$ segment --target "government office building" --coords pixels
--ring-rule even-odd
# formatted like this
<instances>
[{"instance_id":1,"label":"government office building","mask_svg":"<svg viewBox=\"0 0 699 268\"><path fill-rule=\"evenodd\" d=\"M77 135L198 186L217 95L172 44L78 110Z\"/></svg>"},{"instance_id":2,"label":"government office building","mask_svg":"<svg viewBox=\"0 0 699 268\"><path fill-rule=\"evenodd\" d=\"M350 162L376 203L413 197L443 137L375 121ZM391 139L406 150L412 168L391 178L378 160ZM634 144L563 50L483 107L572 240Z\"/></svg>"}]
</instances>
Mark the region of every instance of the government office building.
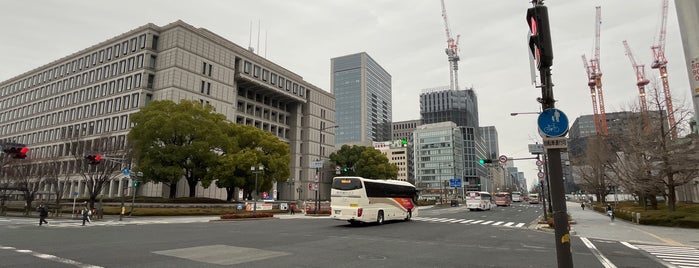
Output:
<instances>
[{"instance_id":1,"label":"government office building","mask_svg":"<svg viewBox=\"0 0 699 268\"><path fill-rule=\"evenodd\" d=\"M77 154L100 154L87 149L98 143L107 143L122 151L127 148L127 134L132 126L129 116L155 100L192 100L211 105L231 122L253 126L273 134L291 146L291 175L287 182L277 184L270 194L285 200L312 200L315 193L306 188L316 171L310 168L311 162L321 159L327 162L329 156L334 150L334 130L324 128L335 125L335 99L333 95L305 81L303 77L219 36L203 28L197 28L179 20L161 27L153 24L147 24L54 61L0 83L0 142L15 142L25 144L31 148L27 161L61 161L61 172L74 177L65 188L64 199L77 192L79 197L87 196L85 185L75 170L75 161L84 161L82 157L70 154L71 138L78 136L85 144ZM169 189L167 185L150 183L138 188L138 196L167 196ZM120 196L127 180L118 177L102 190L103 197ZM197 187L196 196L225 199L226 193L212 184L209 188ZM321 199L327 199L329 195L331 173L329 165L321 171L329 173L320 184ZM188 195L187 183L178 183L177 197ZM41 185L42 191L49 193L56 190L50 185Z\"/></svg>"}]
</instances>

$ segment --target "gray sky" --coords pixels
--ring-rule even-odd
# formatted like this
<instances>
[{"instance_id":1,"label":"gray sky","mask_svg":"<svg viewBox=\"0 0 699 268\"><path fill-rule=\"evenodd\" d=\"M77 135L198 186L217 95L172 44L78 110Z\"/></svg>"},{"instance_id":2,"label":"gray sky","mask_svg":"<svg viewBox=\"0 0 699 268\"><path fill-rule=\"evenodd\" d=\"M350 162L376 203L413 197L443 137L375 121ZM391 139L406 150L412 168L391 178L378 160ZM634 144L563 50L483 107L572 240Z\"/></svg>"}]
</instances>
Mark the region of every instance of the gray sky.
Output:
<instances>
[{"instance_id":1,"label":"gray sky","mask_svg":"<svg viewBox=\"0 0 699 268\"><path fill-rule=\"evenodd\" d=\"M365 51L392 75L393 91L393 121L419 119L419 94L423 89L449 85L449 68L445 52L446 37L440 2L436 0L250 0L192 1L167 0L145 1L60 0L22 1L0 0L0 82L8 79L147 23L163 25L180 19L196 27L205 28L239 45L259 47L258 53L302 76L307 81L328 91L330 84L330 58ZM531 85L527 41L528 26L525 19L526 9L532 6L528 0L477 1L473 0L445 0L452 33L460 35L459 85L473 86L478 95L481 126L495 125L499 133L500 153L513 157L529 157L527 144L540 140L536 125L536 115L509 116L510 112L536 112L540 106L535 99L540 96L540 90ZM550 0L545 2L549 9L554 49L554 64L552 68L556 106L567 114L571 123L579 116L592 113L592 105L581 55L586 54L589 60L593 47L596 5L602 6L601 55L606 112L622 111L638 100L635 76L621 40L628 40L638 63L646 64L646 74L651 81L658 76L658 71L649 68L652 56L650 47L658 37L661 0ZM691 106L689 85L674 4L670 1L666 42L669 78L676 107ZM531 186L536 178L536 167L532 160L515 162L525 174ZM250 37L250 22L253 26L252 41ZM261 28L258 45L258 20Z\"/></svg>"}]
</instances>

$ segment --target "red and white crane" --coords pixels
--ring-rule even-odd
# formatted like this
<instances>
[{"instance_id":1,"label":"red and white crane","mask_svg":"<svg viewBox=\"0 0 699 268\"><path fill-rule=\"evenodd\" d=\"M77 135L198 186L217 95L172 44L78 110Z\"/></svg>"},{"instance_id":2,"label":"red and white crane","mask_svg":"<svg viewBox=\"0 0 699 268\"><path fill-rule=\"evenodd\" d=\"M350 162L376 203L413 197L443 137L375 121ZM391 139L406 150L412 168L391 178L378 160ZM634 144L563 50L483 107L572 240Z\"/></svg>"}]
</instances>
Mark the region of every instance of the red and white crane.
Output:
<instances>
[{"instance_id":1,"label":"red and white crane","mask_svg":"<svg viewBox=\"0 0 699 268\"><path fill-rule=\"evenodd\" d=\"M636 84L638 88L639 93L640 109L643 119L644 127L647 127L649 123L647 102L646 99L645 87L650 81L646 79L644 65L642 64L637 64L637 63L628 44L629 43L625 40L622 42L625 48L626 54L629 58L636 76Z\"/></svg>"},{"instance_id":2,"label":"red and white crane","mask_svg":"<svg viewBox=\"0 0 699 268\"><path fill-rule=\"evenodd\" d=\"M672 138L677 138L677 134L673 107L671 93L668 80L667 65L667 60L664 51L665 47L666 31L668 7L668 0L663 0L662 7L660 31L657 45L650 46L653 53L653 63L651 64L651 68L659 70L660 76L663 88L668 119L669 128L671 128Z\"/></svg>"},{"instance_id":3,"label":"red and white crane","mask_svg":"<svg viewBox=\"0 0 699 268\"><path fill-rule=\"evenodd\" d=\"M582 57L588 78L588 86L589 86L593 103L594 117L596 129L598 135L607 136L608 132L605 107L602 86L602 79L601 81L602 74L600 64L600 46L601 6L596 6L596 23L595 28L594 53L589 65L584 54Z\"/></svg>"},{"instance_id":4,"label":"red and white crane","mask_svg":"<svg viewBox=\"0 0 699 268\"><path fill-rule=\"evenodd\" d=\"M458 48L460 35L457 35L456 39L453 38L450 30L444 0L441 0L442 12L442 16L444 21L446 33L447 41L447 47L445 51L448 57L448 60L450 64L450 90L459 90L458 81L458 62L460 58L458 54Z\"/></svg>"}]
</instances>

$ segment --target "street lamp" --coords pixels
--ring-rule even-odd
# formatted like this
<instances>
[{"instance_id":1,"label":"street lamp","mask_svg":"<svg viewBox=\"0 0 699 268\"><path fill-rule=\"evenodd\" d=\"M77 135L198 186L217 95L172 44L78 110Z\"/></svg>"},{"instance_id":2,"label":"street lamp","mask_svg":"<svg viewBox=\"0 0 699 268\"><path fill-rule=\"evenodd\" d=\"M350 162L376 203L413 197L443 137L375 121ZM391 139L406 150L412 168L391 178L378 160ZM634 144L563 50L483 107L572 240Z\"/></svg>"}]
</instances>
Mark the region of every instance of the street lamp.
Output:
<instances>
[{"instance_id":1,"label":"street lamp","mask_svg":"<svg viewBox=\"0 0 699 268\"><path fill-rule=\"evenodd\" d=\"M539 114L542 112L511 112L510 115L512 116L516 116L522 114Z\"/></svg>"},{"instance_id":2,"label":"street lamp","mask_svg":"<svg viewBox=\"0 0 699 268\"><path fill-rule=\"evenodd\" d=\"M251 172L255 174L255 185L253 199L254 201L253 214L256 214L256 206L258 182L258 174L264 172L264 166L260 163L257 168L257 170L255 166L251 166Z\"/></svg>"}]
</instances>

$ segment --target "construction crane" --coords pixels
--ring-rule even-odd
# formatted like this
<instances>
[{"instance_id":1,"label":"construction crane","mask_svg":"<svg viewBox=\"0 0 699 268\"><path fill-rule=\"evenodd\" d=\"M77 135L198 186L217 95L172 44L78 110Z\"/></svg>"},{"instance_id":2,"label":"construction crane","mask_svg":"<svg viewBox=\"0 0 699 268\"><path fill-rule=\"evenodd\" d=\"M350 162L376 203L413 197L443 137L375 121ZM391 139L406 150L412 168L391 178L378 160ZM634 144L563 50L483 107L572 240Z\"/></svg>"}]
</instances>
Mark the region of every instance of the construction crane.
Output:
<instances>
[{"instance_id":1,"label":"construction crane","mask_svg":"<svg viewBox=\"0 0 699 268\"><path fill-rule=\"evenodd\" d=\"M663 88L668 119L669 128L671 129L672 138L677 138L677 133L676 129L673 104L668 80L667 65L667 60L664 55L666 31L667 20L668 4L668 0L663 0L662 7L660 31L657 45L650 46L653 53L653 63L651 64L651 68L659 70L661 80Z\"/></svg>"},{"instance_id":2,"label":"construction crane","mask_svg":"<svg viewBox=\"0 0 699 268\"><path fill-rule=\"evenodd\" d=\"M445 51L448 57L448 60L450 64L450 90L459 90L458 81L458 61L461 59L458 55L458 48L460 35L457 34L456 41L452 36L449 26L444 0L441 0L442 11L442 15L445 25L446 34L447 40L447 47Z\"/></svg>"},{"instance_id":3,"label":"construction crane","mask_svg":"<svg viewBox=\"0 0 699 268\"><path fill-rule=\"evenodd\" d=\"M593 109L593 113L596 130L597 135L601 135L601 127L599 117L599 111L597 103L596 80L596 79L593 75L592 69L589 65L585 55L582 55L582 59L584 67L586 71L588 79L588 85L590 89L590 93L592 101Z\"/></svg>"},{"instance_id":4,"label":"construction crane","mask_svg":"<svg viewBox=\"0 0 699 268\"><path fill-rule=\"evenodd\" d=\"M648 111L645 93L645 87L650 81L646 79L644 65L642 64L638 64L633 56L632 52L626 40L625 40L622 42L625 48L626 54L630 60L634 71L636 76L636 83L639 92L640 110L643 117L643 124L644 128L647 128L649 124Z\"/></svg>"},{"instance_id":5,"label":"construction crane","mask_svg":"<svg viewBox=\"0 0 699 268\"><path fill-rule=\"evenodd\" d=\"M589 66L584 54L582 57L588 78L588 85L590 89L593 102L594 117L596 129L598 135L607 136L608 132L602 85L602 79L601 81L602 74L600 64L600 46L601 6L596 6L596 17L595 34L593 58L588 62L590 62Z\"/></svg>"}]
</instances>

